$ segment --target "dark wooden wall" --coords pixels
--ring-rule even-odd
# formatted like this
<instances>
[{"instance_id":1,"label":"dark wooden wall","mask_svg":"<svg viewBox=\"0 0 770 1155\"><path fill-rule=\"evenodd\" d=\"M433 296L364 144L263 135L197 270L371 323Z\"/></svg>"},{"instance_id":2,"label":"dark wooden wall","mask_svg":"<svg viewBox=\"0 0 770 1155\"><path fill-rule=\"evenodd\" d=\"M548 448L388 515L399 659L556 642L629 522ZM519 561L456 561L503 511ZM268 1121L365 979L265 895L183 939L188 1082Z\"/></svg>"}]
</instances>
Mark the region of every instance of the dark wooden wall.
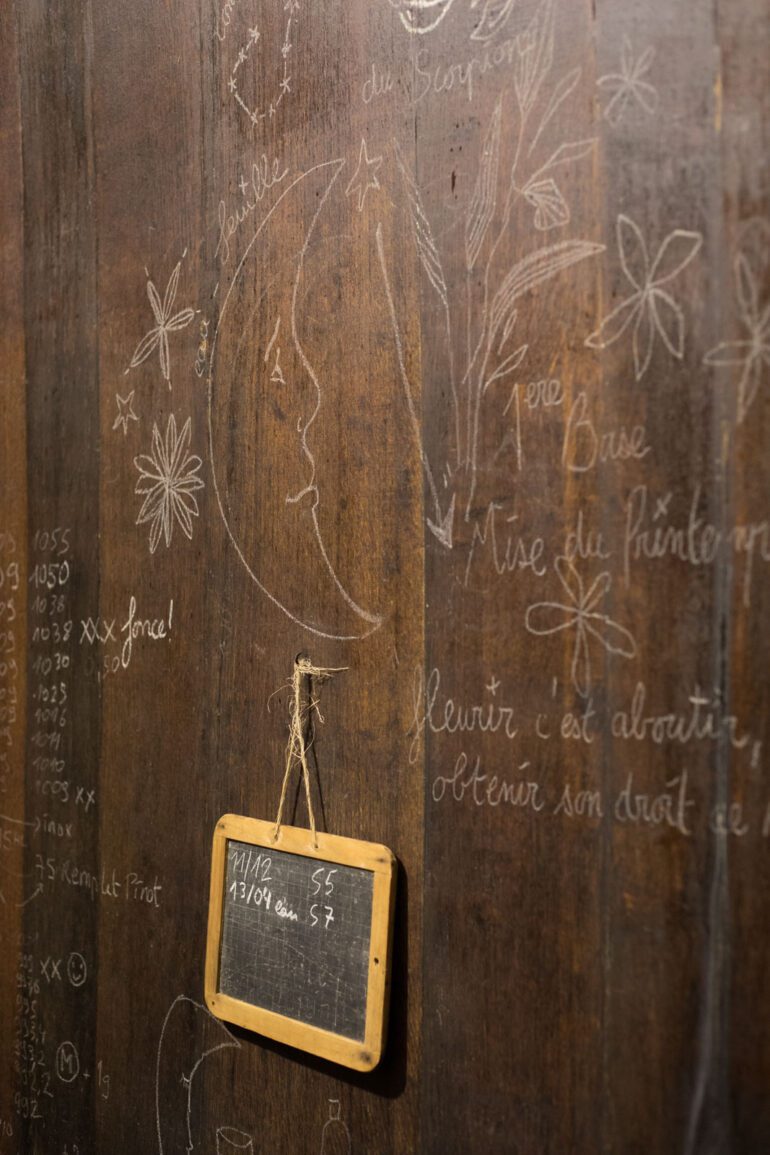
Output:
<instances>
[{"instance_id":1,"label":"dark wooden wall","mask_svg":"<svg viewBox=\"0 0 770 1155\"><path fill-rule=\"evenodd\" d=\"M19 0L0 9L1 347L0 496L0 1152L116 1152L449 1153L729 1155L770 1150L768 652L770 637L770 87L770 9L764 0L431 0L169 0L132 3ZM342 671L322 687L314 789L328 831L388 843L400 862L389 1051L377 1072L359 1077L218 1023L201 1006L211 832L221 812L273 817L288 737L286 680L297 652Z\"/></svg>"}]
</instances>

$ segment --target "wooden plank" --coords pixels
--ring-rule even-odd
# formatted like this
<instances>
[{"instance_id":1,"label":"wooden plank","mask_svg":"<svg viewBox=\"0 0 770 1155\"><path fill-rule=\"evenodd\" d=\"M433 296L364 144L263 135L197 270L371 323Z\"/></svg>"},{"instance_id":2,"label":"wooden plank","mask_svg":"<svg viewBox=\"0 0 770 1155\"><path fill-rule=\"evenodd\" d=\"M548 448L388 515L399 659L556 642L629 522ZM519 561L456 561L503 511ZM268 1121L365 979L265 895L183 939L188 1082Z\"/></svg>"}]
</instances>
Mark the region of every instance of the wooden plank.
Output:
<instances>
[{"instance_id":1,"label":"wooden plank","mask_svg":"<svg viewBox=\"0 0 770 1155\"><path fill-rule=\"evenodd\" d=\"M599 171L592 119L593 66L587 9L540 4L514 12L495 42L473 39L480 14L467 13L463 40L447 22L420 63L444 76L451 60L500 61L485 72L470 66L478 88L429 94L419 107L419 171L443 176L434 231L445 238L457 382L463 384L466 438L456 476L455 540L451 554L427 538L429 612L425 663L415 687L415 730L422 729L426 761L426 940L439 946L426 957L423 1143L426 1151L594 1150L599 1146L600 1117L577 1106L601 1097L601 1056L595 1041L603 997L600 957L601 902L597 819L570 820L557 811L562 789L595 790L596 756L591 733L561 739L562 718L587 713L571 677L574 634L547 643L525 629L530 605L565 600L555 565L595 483L562 467L564 429L570 406L596 375L594 358L581 346L595 305L602 242L590 180ZM436 368L426 381L424 425L434 460L443 450L441 407L446 404L438 323L425 319L426 364ZM551 172L546 166L557 149L574 144L572 162ZM563 201L538 200L553 175ZM487 167L496 184L485 195Z\"/></svg>"},{"instance_id":2,"label":"wooden plank","mask_svg":"<svg viewBox=\"0 0 770 1155\"><path fill-rule=\"evenodd\" d=\"M722 526L720 479L714 464L715 410L700 367L716 303L708 291L711 257L719 235L719 180L712 104L714 30L711 14L694 12L686 30L678 27L664 5L643 22L600 4L598 11L599 69L605 77L640 68L641 87L624 94L616 78L601 85L603 148L608 174L606 204L608 250L605 315L635 291L628 276L644 276L668 296L654 296L638 328L615 339L609 320L599 332L604 382L599 416L606 428L643 426L645 457L618 470L615 492L607 492L608 521L623 526L610 613L631 626L638 653L608 686L608 706L628 712L636 697L643 716L691 713L693 697L712 701L721 661L719 569L664 547L658 562L642 548L641 536L659 529L670 536L697 506L695 517ZM704 918L709 898L704 878L711 839L708 820L718 765L715 744L692 739L659 743L649 737L610 742L608 769L619 803L623 824L612 824L608 849L604 960L605 1004L605 1143L670 1151L687 1149L689 1121L697 1098L698 1022L703 1013ZM653 799L668 793L678 804L671 823L633 822L639 807L629 802L637 793ZM651 325L652 351L648 364L643 339ZM690 64L684 73L674 64L685 50ZM635 1079L641 1061L649 1076Z\"/></svg>"},{"instance_id":3,"label":"wooden plank","mask_svg":"<svg viewBox=\"0 0 770 1155\"><path fill-rule=\"evenodd\" d=\"M27 530L25 372L23 190L18 53L15 13L8 4L0 12L0 38L6 47L6 64L0 76L0 165L4 176L0 186L0 251L5 274L0 282L0 387L5 406L0 429L0 568L2 575L0 622L6 649L13 645L13 652L3 654L0 682L0 808L0 838L0 1037L7 1042L0 1054L0 1144L9 1147L23 1127L16 1109L15 1095L21 1092L15 1048L19 1045L23 1028L16 997L22 949L21 939L24 895L24 845L28 840L25 813L24 769L27 601L25 580Z\"/></svg>"},{"instance_id":4,"label":"wooden plank","mask_svg":"<svg viewBox=\"0 0 770 1155\"><path fill-rule=\"evenodd\" d=\"M96 224L92 213L94 178L90 96L91 44L88 9L76 10L57 4L18 5L24 205L24 293L27 415L26 476L28 523L26 582L28 593L26 815L35 824L26 854L22 995L28 997L20 1088L23 1098L21 1148L30 1151L48 1150L53 1126L62 1145L80 1143L90 1134L100 1078L96 1024L97 894L102 884L99 869L99 689L85 675L77 648L78 623L94 612L99 589L98 484L99 456L97 374Z\"/></svg>"},{"instance_id":5,"label":"wooden plank","mask_svg":"<svg viewBox=\"0 0 770 1155\"><path fill-rule=\"evenodd\" d=\"M767 84L755 89L755 80L766 67L770 45L770 11L767 4L718 5L719 70L715 87L715 124L720 141L724 223L720 251L723 279L719 325L709 337L710 378L719 412L727 526L755 526L752 565L747 554L725 577L725 696L736 716L753 720L762 748L724 749L718 851L711 867L715 900L710 913L713 924L718 885L721 889L721 935L716 939L712 969L721 981L714 995L715 1018L727 1035L725 1065L704 1067L700 1135L709 1127L717 1091L729 1105L730 1137L735 1150L762 1150L770 1133L770 1115L761 1089L768 1079L768 1046L755 1010L767 1000L766 952L757 929L768 924L767 787L762 768L768 710L764 627L768 620L765 531L767 481L766 448L768 441L767 368L746 364L746 349L728 343L750 339L758 320L753 310L754 290L760 315L770 294L770 191L767 184L768 122ZM737 364L723 364L738 352ZM702 1047L713 1042L704 1032Z\"/></svg>"}]
</instances>

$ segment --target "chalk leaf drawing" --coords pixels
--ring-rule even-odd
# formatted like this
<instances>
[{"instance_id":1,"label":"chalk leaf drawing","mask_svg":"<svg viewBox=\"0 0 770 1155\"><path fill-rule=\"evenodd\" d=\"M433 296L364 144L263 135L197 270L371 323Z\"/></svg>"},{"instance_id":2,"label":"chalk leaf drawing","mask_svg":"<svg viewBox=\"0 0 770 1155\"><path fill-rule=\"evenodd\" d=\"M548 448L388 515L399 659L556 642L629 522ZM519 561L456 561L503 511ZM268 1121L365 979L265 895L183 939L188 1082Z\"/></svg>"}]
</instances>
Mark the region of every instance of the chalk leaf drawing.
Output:
<instances>
[{"instance_id":1,"label":"chalk leaf drawing","mask_svg":"<svg viewBox=\"0 0 770 1155\"><path fill-rule=\"evenodd\" d=\"M152 448L150 454L136 457L134 463L140 475L135 488L136 493L146 495L136 522L137 526L150 522L149 552L154 553L162 535L168 548L171 543L175 521L178 522L188 539L192 538L193 525L192 518L200 513L194 493L204 487L204 481L197 475L202 463L200 456L188 454L191 432L191 418L187 419L179 434L174 414L169 415L164 439L155 423L153 427Z\"/></svg>"},{"instance_id":2,"label":"chalk leaf drawing","mask_svg":"<svg viewBox=\"0 0 770 1155\"><path fill-rule=\"evenodd\" d=\"M567 597L565 602L542 602L531 605L526 612L525 625L530 633L540 636L550 635L565 630L575 630L575 639L571 670L573 685L581 696L586 697L590 692L592 682L591 669L590 640L597 642L609 653L633 659L637 652L636 642L628 630L597 609L610 590L612 578L609 572L602 572L586 591L583 580L572 562L565 557L558 557L553 564Z\"/></svg>"},{"instance_id":3,"label":"chalk leaf drawing","mask_svg":"<svg viewBox=\"0 0 770 1155\"><path fill-rule=\"evenodd\" d=\"M452 7L453 0L389 0L391 6L397 10L403 26L412 34L422 35L433 31L444 19Z\"/></svg>"},{"instance_id":4,"label":"chalk leaf drawing","mask_svg":"<svg viewBox=\"0 0 770 1155\"><path fill-rule=\"evenodd\" d=\"M211 349L208 384L209 445L215 498L232 547L256 587L292 621L318 636L348 641L365 636L382 625L382 618L357 603L339 577L321 529L334 519L324 500L324 475L315 462L316 443L326 408L327 387L306 348L307 308L324 293L315 261L323 245L332 242L322 214L346 161L338 159L313 166L286 187L262 220L242 256L223 301ZM272 469L260 468L262 446L269 446Z\"/></svg>"},{"instance_id":5,"label":"chalk leaf drawing","mask_svg":"<svg viewBox=\"0 0 770 1155\"><path fill-rule=\"evenodd\" d=\"M254 1149L252 1136L238 1128L230 1126L219 1126L216 1132L216 1155L231 1155L235 1152L239 1152L243 1155L253 1155Z\"/></svg>"},{"instance_id":6,"label":"chalk leaf drawing","mask_svg":"<svg viewBox=\"0 0 770 1155\"><path fill-rule=\"evenodd\" d=\"M381 187L378 179L377 173L383 162L383 156L369 158L365 139L362 138L359 154L358 165L345 190L347 197L357 193L357 207L359 212L363 211L366 194L370 188L376 190Z\"/></svg>"},{"instance_id":7,"label":"chalk leaf drawing","mask_svg":"<svg viewBox=\"0 0 770 1155\"><path fill-rule=\"evenodd\" d=\"M435 481L431 467L423 446L421 428L405 363L403 345L400 334L393 295L388 275L383 243L381 225L378 224L376 232L377 251L394 335L400 374L405 395L412 428L417 444L429 489L434 515L434 519L427 518L428 528L447 549L452 549L452 530L454 517L455 495L452 496L448 510L443 514Z\"/></svg>"},{"instance_id":8,"label":"chalk leaf drawing","mask_svg":"<svg viewBox=\"0 0 770 1155\"><path fill-rule=\"evenodd\" d=\"M147 280L147 293L154 319L156 324L137 345L126 373L142 364L157 348L159 352L161 371L170 388L170 360L168 334L185 328L193 319L195 315L193 308L185 308L177 313L173 313L177 292L181 266L181 259L171 273L162 302L155 286L146 270Z\"/></svg>"},{"instance_id":9,"label":"chalk leaf drawing","mask_svg":"<svg viewBox=\"0 0 770 1155\"><path fill-rule=\"evenodd\" d=\"M471 11L483 4L480 20L471 33L471 39L481 41L488 41L504 28L518 0L471 0Z\"/></svg>"},{"instance_id":10,"label":"chalk leaf drawing","mask_svg":"<svg viewBox=\"0 0 770 1155\"><path fill-rule=\"evenodd\" d=\"M585 344L592 348L605 349L617 341L632 327L632 346L636 381L641 380L650 365L656 333L660 336L669 352L679 360L684 356L685 324L683 311L666 288L694 258L701 247L703 238L699 232L676 229L667 236L661 245L653 262L649 261L647 246L640 230L632 219L622 214L617 219L617 242L622 269L633 290L602 322L598 329L587 338Z\"/></svg>"},{"instance_id":11,"label":"chalk leaf drawing","mask_svg":"<svg viewBox=\"0 0 770 1155\"><path fill-rule=\"evenodd\" d=\"M257 51L262 39L258 26L250 27L246 41L239 50L232 68L228 82L228 90L255 128L266 119L273 120L285 96L291 92L291 76L289 72L289 60L293 47L291 38L293 26L299 6L298 0L284 0L283 8L286 15L282 45L280 51L281 58L280 77L277 88L273 93L271 98L262 108L250 107L239 86L239 74L250 59Z\"/></svg>"},{"instance_id":12,"label":"chalk leaf drawing","mask_svg":"<svg viewBox=\"0 0 770 1155\"><path fill-rule=\"evenodd\" d=\"M495 106L490 124L483 144L478 173L466 220L465 238L466 265L469 270L473 268L479 255L485 237L495 211L498 179L502 112L502 94Z\"/></svg>"},{"instance_id":13,"label":"chalk leaf drawing","mask_svg":"<svg viewBox=\"0 0 770 1155\"><path fill-rule=\"evenodd\" d=\"M736 291L737 311L743 334L742 339L722 342L706 353L704 360L708 365L740 367L741 373L738 385L737 418L738 423L743 422L758 392L761 383L763 371L770 368L770 299L762 304L757 276L747 253L739 250L733 264Z\"/></svg>"},{"instance_id":14,"label":"chalk leaf drawing","mask_svg":"<svg viewBox=\"0 0 770 1155\"><path fill-rule=\"evenodd\" d=\"M621 51L620 72L606 74L599 78L597 83L600 88L612 94L604 108L603 115L610 125L616 127L620 124L628 109L636 103L647 113L652 115L658 107L658 91L646 78L654 60L655 49L651 46L646 49L635 60L630 39L624 35Z\"/></svg>"},{"instance_id":15,"label":"chalk leaf drawing","mask_svg":"<svg viewBox=\"0 0 770 1155\"><path fill-rule=\"evenodd\" d=\"M116 392L115 396L118 410L117 415L112 426L112 430L117 430L121 425L125 436L126 435L129 421L139 421L133 407L133 402L135 394L135 390L131 390L125 398Z\"/></svg>"},{"instance_id":16,"label":"chalk leaf drawing","mask_svg":"<svg viewBox=\"0 0 770 1155\"><path fill-rule=\"evenodd\" d=\"M229 1048L240 1049L241 1044L221 1022L209 1013L205 1006L184 995L179 995L172 1002L164 1018L157 1047L155 1081L155 1102L158 1155L181 1151L180 1122L184 1121L183 1143L185 1151L190 1155L199 1147L193 1134L192 1117L194 1082L199 1069L210 1056Z\"/></svg>"},{"instance_id":17,"label":"chalk leaf drawing","mask_svg":"<svg viewBox=\"0 0 770 1155\"><path fill-rule=\"evenodd\" d=\"M581 81L581 70L578 66L559 79L552 76L554 53L554 0L542 0L529 21L515 39L513 86L516 108L509 110L509 92L500 94L483 134L477 168L465 218L464 247L466 271L465 302L452 300L438 244L421 191L397 140L392 144L405 195L413 240L424 274L440 302L446 328L447 374L452 415L447 424L453 437L445 463L429 463L420 440L420 450L432 505L429 527L442 546L452 548L454 511L462 501L467 521L474 506L479 471L487 464L481 458L483 400L489 395L491 405L496 386L520 366L530 343L523 339L509 346L516 325L520 298L576 264L605 250L603 245L576 238L544 245L541 235L570 224L570 208L559 182L563 173L594 152L596 139L549 140L559 112ZM456 372L455 317L465 312L463 367ZM484 22L506 21L514 5L488 3L484 10ZM534 238L538 243L534 250L510 260L511 236ZM377 245L388 304L393 303L381 243ZM512 160L502 164L502 146L511 136ZM402 379L412 416L411 388L402 367ZM447 492L440 500L434 478L441 475ZM520 231L511 227L515 210L524 218ZM396 345L401 340L391 308ZM418 422L412 417L415 434L421 438Z\"/></svg>"}]
</instances>

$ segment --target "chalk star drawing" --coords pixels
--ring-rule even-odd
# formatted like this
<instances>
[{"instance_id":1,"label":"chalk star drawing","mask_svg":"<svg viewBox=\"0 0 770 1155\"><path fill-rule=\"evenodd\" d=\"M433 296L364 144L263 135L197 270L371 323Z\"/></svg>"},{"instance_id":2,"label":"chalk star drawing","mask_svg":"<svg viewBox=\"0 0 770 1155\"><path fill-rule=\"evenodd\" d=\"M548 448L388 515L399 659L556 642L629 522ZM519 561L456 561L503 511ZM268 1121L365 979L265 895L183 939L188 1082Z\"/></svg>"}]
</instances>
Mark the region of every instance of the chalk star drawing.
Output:
<instances>
[{"instance_id":1,"label":"chalk star drawing","mask_svg":"<svg viewBox=\"0 0 770 1155\"><path fill-rule=\"evenodd\" d=\"M321 483L313 451L314 425L324 406L325 389L306 351L301 334L301 307L314 289L313 271L305 272L305 259L321 214L345 163L344 158L317 164L288 185L258 226L239 263L222 304L209 360L208 421L212 480L220 514L235 552L255 585L289 619L317 636L346 641L364 637L380 627L383 619L357 603L339 579L321 531ZM277 548L282 548L285 580L277 587L269 576L282 568L271 568L254 532L257 497L253 491L253 442L262 436L277 446L278 464L259 486L260 517L271 524ZM300 247L294 242L286 253L286 234L289 227L302 237ZM246 423L248 435L234 441L231 429L240 422ZM263 269L273 270L266 287L259 288ZM280 395L280 419L276 418L275 396ZM313 590L313 604L308 604L307 589Z\"/></svg>"},{"instance_id":2,"label":"chalk star drawing","mask_svg":"<svg viewBox=\"0 0 770 1155\"><path fill-rule=\"evenodd\" d=\"M635 61L631 43L628 37L624 35L621 53L621 71L617 73L609 73L599 78L597 82L599 87L613 93L603 112L603 116L614 128L619 125L629 107L635 102L646 112L651 115L655 112L658 106L658 93L654 86L645 79L654 60L655 52L654 47L647 47Z\"/></svg>"},{"instance_id":3,"label":"chalk star drawing","mask_svg":"<svg viewBox=\"0 0 770 1155\"><path fill-rule=\"evenodd\" d=\"M137 526L149 522L151 526L149 542L150 552L154 553L162 535L168 548L173 536L174 521L178 522L188 539L192 538L192 517L199 514L197 500L192 494L204 487L204 481L196 475L202 464L200 456L188 454L192 420L188 418L179 435L174 414L169 415L164 442L155 423L153 427L153 440L151 454L135 457L134 463L140 475L134 492L146 495L136 522Z\"/></svg>"},{"instance_id":4,"label":"chalk star drawing","mask_svg":"<svg viewBox=\"0 0 770 1155\"><path fill-rule=\"evenodd\" d=\"M633 220L621 213L617 222L617 240L621 266L634 291L617 306L584 342L589 347L603 349L613 345L633 323L632 346L636 380L640 381L649 367L657 331L671 355L681 360L684 352L685 326L683 311L664 286L670 284L695 257L702 245L703 237L699 232L676 229L671 232L662 243L651 265L643 235Z\"/></svg>"},{"instance_id":5,"label":"chalk star drawing","mask_svg":"<svg viewBox=\"0 0 770 1155\"><path fill-rule=\"evenodd\" d=\"M586 592L582 579L573 563L565 557L558 557L554 564L559 579L568 597L567 603L543 602L531 605L526 612L525 622L528 632L541 636L553 634L568 629L575 629L575 642L571 670L573 684L580 696L587 697L591 688L591 668L589 638L597 640L608 653L634 658L637 652L636 642L630 633L607 615L598 612L597 607L609 592L612 580L609 572L601 573Z\"/></svg>"},{"instance_id":6,"label":"chalk star drawing","mask_svg":"<svg viewBox=\"0 0 770 1155\"><path fill-rule=\"evenodd\" d=\"M758 279L750 258L753 253L762 252L763 246L753 244L744 251L739 251L735 257L733 266L739 319L745 334L744 339L722 342L707 353L703 359L706 364L717 366L741 366L742 370L738 385L737 420L739 424L744 420L758 392L762 378L763 369L770 368L770 299L761 306ZM763 228L766 255L770 257L770 228L765 221L758 221Z\"/></svg>"},{"instance_id":7,"label":"chalk star drawing","mask_svg":"<svg viewBox=\"0 0 770 1155\"><path fill-rule=\"evenodd\" d=\"M133 400L136 392L133 389L125 398L116 392L115 396L118 409L118 413L112 426L112 430L116 430L121 424L125 435L127 434L128 422L131 420L139 422L133 407Z\"/></svg>"},{"instance_id":8,"label":"chalk star drawing","mask_svg":"<svg viewBox=\"0 0 770 1155\"><path fill-rule=\"evenodd\" d=\"M145 270L147 277L147 294L155 321L155 325L137 345L126 373L142 364L155 349L159 349L161 371L170 388L170 361L168 333L178 331L186 327L194 319L194 309L186 308L175 314L172 313L177 293L181 264L181 259L175 267L169 279L162 302L154 284Z\"/></svg>"},{"instance_id":9,"label":"chalk star drawing","mask_svg":"<svg viewBox=\"0 0 770 1155\"><path fill-rule=\"evenodd\" d=\"M238 73L262 39L258 26L250 28L246 42L239 50L228 81L228 89L253 126L257 126L268 117L271 121L275 116L284 96L291 92L288 60L292 50L291 35L292 27L299 9L298 0L285 0L283 9L286 14L283 43L281 47L282 67L278 93L267 103L266 110L250 107L238 88Z\"/></svg>"},{"instance_id":10,"label":"chalk star drawing","mask_svg":"<svg viewBox=\"0 0 770 1155\"><path fill-rule=\"evenodd\" d=\"M382 156L369 158L365 139L362 138L360 147L358 165L346 188L345 193L348 197L357 192L358 198L358 211L362 212L367 191L371 188L376 190L381 187L377 175L376 175L383 162Z\"/></svg>"}]
</instances>

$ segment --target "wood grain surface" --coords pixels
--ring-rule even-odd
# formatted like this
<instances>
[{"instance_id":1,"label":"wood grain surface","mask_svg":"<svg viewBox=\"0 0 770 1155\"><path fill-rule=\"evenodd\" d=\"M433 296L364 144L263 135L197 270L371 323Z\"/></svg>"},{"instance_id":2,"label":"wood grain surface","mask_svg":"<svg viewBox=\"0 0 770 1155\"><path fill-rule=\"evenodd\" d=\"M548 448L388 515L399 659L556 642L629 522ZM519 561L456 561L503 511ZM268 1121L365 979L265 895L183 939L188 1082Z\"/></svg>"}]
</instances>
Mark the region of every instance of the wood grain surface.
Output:
<instances>
[{"instance_id":1,"label":"wood grain surface","mask_svg":"<svg viewBox=\"0 0 770 1155\"><path fill-rule=\"evenodd\" d=\"M0 8L1 379L0 466L0 1155L248 1153L741 1155L770 1149L768 692L770 484L770 8L766 0L575 0L221 0L152 2L17 0ZM299 653L338 672L320 685L311 764L319 830L390 846L399 862L386 1056L373 1073L355 1073L216 1020L205 1008L203 988L212 830L222 813L274 819L285 762L293 662ZM297 778L287 823L308 824Z\"/></svg>"}]
</instances>

